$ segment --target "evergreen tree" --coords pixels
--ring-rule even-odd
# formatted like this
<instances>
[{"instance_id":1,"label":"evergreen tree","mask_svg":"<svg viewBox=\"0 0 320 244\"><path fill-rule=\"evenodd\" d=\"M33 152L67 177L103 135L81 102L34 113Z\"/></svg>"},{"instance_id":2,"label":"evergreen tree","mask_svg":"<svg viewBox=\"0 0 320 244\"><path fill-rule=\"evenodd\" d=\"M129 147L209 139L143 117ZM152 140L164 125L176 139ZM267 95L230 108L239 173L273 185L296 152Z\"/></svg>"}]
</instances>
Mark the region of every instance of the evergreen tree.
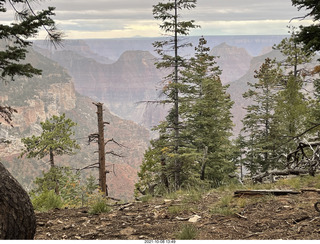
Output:
<instances>
[{"instance_id":1,"label":"evergreen tree","mask_svg":"<svg viewBox=\"0 0 320 244\"><path fill-rule=\"evenodd\" d=\"M291 30L291 37L283 39L279 45L273 47L281 52L284 58L281 60L272 61L267 59L255 76L259 81L255 84L248 84L255 89L251 89L243 96L254 100L254 104L247 107L247 114L243 121L244 126L243 131L247 136L246 143L246 167L254 174L258 172L276 168L281 168L285 166L285 162L279 161L280 155L286 154L296 146L292 139L294 138L306 129L307 122L310 118L310 109L305 94L301 91L304 85L303 80L305 76L306 72L304 65L311 61L313 54L305 51L302 45L296 42L297 35L296 31L293 27Z\"/></svg>"},{"instance_id":2,"label":"evergreen tree","mask_svg":"<svg viewBox=\"0 0 320 244\"><path fill-rule=\"evenodd\" d=\"M245 136L243 136L241 132L240 132L236 139L233 142L233 148L232 161L233 161L235 166L240 170L239 174L240 181L241 183L244 177L244 167L246 151L246 145Z\"/></svg>"},{"instance_id":3,"label":"evergreen tree","mask_svg":"<svg viewBox=\"0 0 320 244\"><path fill-rule=\"evenodd\" d=\"M297 34L294 28L291 33L291 37L283 39L281 43L274 48L278 49L284 56L284 60L278 61L278 62L285 71L285 75L282 80L280 89L276 98L277 105L275 109L275 113L272 128L274 136L278 138L279 142L277 147L279 155L292 150L296 147L295 143L292 139L307 129L311 111L306 98L306 94L302 92L302 88L304 87L305 69L304 65L310 62L314 54L310 52L306 52L303 45L297 43L296 40Z\"/></svg>"},{"instance_id":4,"label":"evergreen tree","mask_svg":"<svg viewBox=\"0 0 320 244\"><path fill-rule=\"evenodd\" d=\"M300 18L303 19L308 17L313 19L313 24L309 26L300 26L300 30L301 30L297 36L297 41L305 44L305 50L314 52L320 50L320 26L319 22L320 18L320 14L319 1L317 0L290 0L292 1L292 5L298 8L298 10L305 9L309 12L304 16Z\"/></svg>"},{"instance_id":5,"label":"evergreen tree","mask_svg":"<svg viewBox=\"0 0 320 244\"><path fill-rule=\"evenodd\" d=\"M179 11L192 9L196 7L196 0L166 0L168 1L161 2L153 6L153 14L155 19L161 20L160 29L164 31L166 35L171 35L170 40L156 41L153 44L157 52L160 56L160 61L156 63L157 68L169 68L171 73L165 78L164 83L163 94L167 97L162 103L167 103L172 105L165 122L161 126L166 125L165 136L167 139L167 146L175 155L173 158L174 164L173 168L174 172L174 186L177 190L181 185L181 174L183 163L179 158L179 148L181 143L180 132L179 105L179 90L181 86L180 72L184 65L184 58L180 55L179 50L184 47L190 45L189 43L183 43L179 42L179 37L188 35L191 29L199 27L194 24L194 20L187 21L183 21Z\"/></svg>"},{"instance_id":6,"label":"evergreen tree","mask_svg":"<svg viewBox=\"0 0 320 244\"><path fill-rule=\"evenodd\" d=\"M294 76L299 83L298 79L302 80L305 71L302 65L310 63L310 62L314 56L314 52L306 51L305 46L297 42L299 33L298 34L295 27L290 27L289 34L292 35L288 38L284 38L279 44L274 46L273 48L280 51L283 54L284 58L283 60L277 60L279 64L286 72L288 76ZM283 85L286 86L285 82Z\"/></svg>"},{"instance_id":7,"label":"evergreen tree","mask_svg":"<svg viewBox=\"0 0 320 244\"><path fill-rule=\"evenodd\" d=\"M43 131L40 136L34 136L27 138L22 138L21 140L24 145L24 148L21 156L25 155L29 158L37 158L41 159L48 155L49 155L50 159L50 163L51 167L55 167L54 158L55 155L72 154L75 149L79 149L80 147L75 140L71 138L74 134L74 132L72 129L76 124L70 119L66 119L64 113L60 116L54 116L44 122L40 123Z\"/></svg>"},{"instance_id":8,"label":"evergreen tree","mask_svg":"<svg viewBox=\"0 0 320 244\"><path fill-rule=\"evenodd\" d=\"M233 104L229 96L226 92L227 86L223 86L220 79L221 72L219 68L216 64L215 57L208 54L210 50L206 45L206 41L203 37L199 39L199 44L195 49L195 56L189 59L187 64L182 73L183 84L180 114L182 119L182 137L184 150L191 162L198 162L198 165L186 165L197 171L192 174L200 173L200 179L208 181L211 186L219 186L227 178L228 174L234 171L234 166L230 162L231 143L229 139L233 125L231 118L232 116L230 111Z\"/></svg>"},{"instance_id":9,"label":"evergreen tree","mask_svg":"<svg viewBox=\"0 0 320 244\"><path fill-rule=\"evenodd\" d=\"M54 22L51 17L54 16L54 7L48 7L48 9L40 11L36 13L31 7L32 0L0 0L0 12L5 12L8 10L5 8L11 6L15 12L17 21L9 25L0 24L0 39L7 42L5 49L0 51L0 70L1 72L0 79L6 82L10 79L14 81L14 76L18 75L22 76L31 77L36 74L37 75L41 73L41 71L33 67L28 63L20 63L25 59L27 51L27 47L31 46L32 42L27 39L32 38L37 36L42 26L48 32L48 38L54 43L58 44L61 40L62 33L57 30ZM22 5L22 9L18 8Z\"/></svg>"},{"instance_id":10,"label":"evergreen tree","mask_svg":"<svg viewBox=\"0 0 320 244\"><path fill-rule=\"evenodd\" d=\"M277 93L276 89L283 75L275 61L267 58L258 71L255 71L255 78L259 80L255 84L251 83L247 83L251 87L247 92L243 94L244 98L253 100L253 104L246 107L247 113L243 121L243 127L242 132L247 137L246 142L247 152L246 154L245 165L252 174L262 171L268 170L272 165L273 161L272 156L274 149L274 141L271 135L271 124L274 117L275 99Z\"/></svg>"},{"instance_id":11,"label":"evergreen tree","mask_svg":"<svg viewBox=\"0 0 320 244\"><path fill-rule=\"evenodd\" d=\"M234 172L234 165L231 161L231 144L229 138L233 124L232 125L230 109L233 103L226 91L227 87L222 85L219 77L221 73L220 69L216 66L215 57L208 54L210 49L205 46L206 42L204 38L200 38L199 44L195 49L195 56L185 61L184 69L180 71L180 82L179 86L180 98L179 107L180 125L181 129L180 134L180 140L179 155L177 156L172 148L172 136L171 131L167 129L170 122L167 120L163 122L156 128L159 132L159 138L152 141L150 148L146 151L139 175L139 181L136 187L141 193L146 193L145 189L152 194L158 194L167 191L175 190L175 160L178 156L179 160L184 162L181 168L181 187L193 187L208 186L215 187L223 184L228 177L228 174Z\"/></svg>"}]
</instances>

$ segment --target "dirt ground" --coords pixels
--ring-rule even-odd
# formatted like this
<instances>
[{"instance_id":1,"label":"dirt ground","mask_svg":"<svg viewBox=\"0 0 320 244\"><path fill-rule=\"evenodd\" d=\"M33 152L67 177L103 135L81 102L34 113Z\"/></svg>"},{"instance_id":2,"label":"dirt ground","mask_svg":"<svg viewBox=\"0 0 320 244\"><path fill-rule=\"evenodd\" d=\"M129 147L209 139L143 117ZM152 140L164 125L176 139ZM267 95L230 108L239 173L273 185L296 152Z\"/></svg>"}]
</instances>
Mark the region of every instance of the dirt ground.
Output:
<instances>
[{"instance_id":1,"label":"dirt ground","mask_svg":"<svg viewBox=\"0 0 320 244\"><path fill-rule=\"evenodd\" d=\"M255 201L260 196L248 196L232 200L239 202L249 202L241 207L238 212L226 215L215 213L211 210L215 203L219 201L220 197L216 191L205 195L199 200L188 204L188 208L183 211L172 211L175 206L179 208L183 205L180 200L159 199L148 202L136 202L125 204L113 204L111 212L97 215L90 215L87 208L75 209L56 209L46 213L36 213L37 219L37 230L35 239L42 240L115 240L170 240L177 239L177 235L186 224L193 225L196 229L197 235L196 239L205 240L276 240L280 239L287 240L315 240L320 239L320 213L314 210L314 203L320 200L320 194L313 192L306 192L296 195L274 196Z\"/></svg>"}]
</instances>

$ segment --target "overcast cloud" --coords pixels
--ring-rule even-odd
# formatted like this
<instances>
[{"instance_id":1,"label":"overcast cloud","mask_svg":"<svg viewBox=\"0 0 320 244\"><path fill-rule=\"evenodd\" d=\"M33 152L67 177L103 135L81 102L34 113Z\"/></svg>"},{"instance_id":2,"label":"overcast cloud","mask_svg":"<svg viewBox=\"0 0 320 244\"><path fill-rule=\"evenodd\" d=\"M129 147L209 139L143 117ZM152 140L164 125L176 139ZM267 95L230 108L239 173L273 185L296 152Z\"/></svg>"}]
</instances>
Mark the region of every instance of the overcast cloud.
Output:
<instances>
[{"instance_id":1,"label":"overcast cloud","mask_svg":"<svg viewBox=\"0 0 320 244\"><path fill-rule=\"evenodd\" d=\"M70 1L60 0L52 0L45 3L56 8L56 15L55 19L59 28L65 32L67 38L117 38L141 36L142 37L154 37L162 34L158 27L159 21L154 20L152 13L152 6L162 0L74 0ZM185 11L180 14L186 19L194 19L202 28L191 32L192 35L257 35L261 34L270 35L287 34L287 26L293 17L302 16L305 12L298 12L296 8L292 7L291 0L198 0L197 7L190 11ZM304 23L299 21L294 21L290 24L299 25ZM40 7L44 6L42 1ZM307 25L311 23L305 21Z\"/></svg>"}]
</instances>

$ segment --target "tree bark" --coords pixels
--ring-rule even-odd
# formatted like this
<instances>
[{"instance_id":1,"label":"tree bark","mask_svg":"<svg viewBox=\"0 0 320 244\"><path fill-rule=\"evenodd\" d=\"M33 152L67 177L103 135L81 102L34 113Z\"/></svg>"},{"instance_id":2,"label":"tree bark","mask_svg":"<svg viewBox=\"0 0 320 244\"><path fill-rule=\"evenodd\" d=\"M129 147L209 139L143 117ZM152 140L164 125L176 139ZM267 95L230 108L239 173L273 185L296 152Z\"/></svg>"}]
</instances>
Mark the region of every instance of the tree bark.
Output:
<instances>
[{"instance_id":1,"label":"tree bark","mask_svg":"<svg viewBox=\"0 0 320 244\"><path fill-rule=\"evenodd\" d=\"M54 155L53 150L54 149L50 148L50 154L49 152L50 158L50 164L51 168L55 167L54 159Z\"/></svg>"},{"instance_id":2,"label":"tree bark","mask_svg":"<svg viewBox=\"0 0 320 244\"><path fill-rule=\"evenodd\" d=\"M36 220L33 207L31 203L30 199L26 191L22 187L5 168L0 162L0 239L33 239L35 234L36 228Z\"/></svg>"}]
</instances>

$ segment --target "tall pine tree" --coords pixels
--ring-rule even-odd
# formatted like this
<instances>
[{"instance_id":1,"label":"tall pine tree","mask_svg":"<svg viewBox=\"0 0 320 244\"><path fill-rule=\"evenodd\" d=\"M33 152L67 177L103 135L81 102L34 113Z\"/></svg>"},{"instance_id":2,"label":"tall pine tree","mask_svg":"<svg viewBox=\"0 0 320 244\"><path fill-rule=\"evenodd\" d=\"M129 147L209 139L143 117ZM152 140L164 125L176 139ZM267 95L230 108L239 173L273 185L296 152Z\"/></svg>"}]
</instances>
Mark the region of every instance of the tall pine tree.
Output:
<instances>
[{"instance_id":1,"label":"tall pine tree","mask_svg":"<svg viewBox=\"0 0 320 244\"><path fill-rule=\"evenodd\" d=\"M296 147L296 142L292 139L307 129L310 118L310 108L308 105L308 100L306 97L306 93L301 91L305 86L304 78L306 73L305 66L307 64L311 61L314 55L311 51L305 51L304 46L301 44L297 43L297 34L294 27L291 31L291 37L283 39L281 43L274 48L278 50L284 55L284 60L278 60L279 65L284 69L285 75L282 80L280 89L276 98L277 105L275 109L275 116L272 127L274 137L277 137L279 142L277 147L279 155L285 153L287 153Z\"/></svg>"},{"instance_id":2,"label":"tall pine tree","mask_svg":"<svg viewBox=\"0 0 320 244\"><path fill-rule=\"evenodd\" d=\"M223 86L220 79L221 71L216 64L215 57L209 54L210 48L206 47L206 41L203 37L199 39L199 44L195 49L195 56L189 59L187 64L182 73L184 89L182 91L181 107L180 112L182 120L182 137L184 150L190 158L191 163L196 162L192 168L197 171L190 173L199 177L202 181L206 181L213 187L220 185L228 178L228 174L234 171L234 166L230 160L231 144L229 138L232 134L231 132L233 125L231 118L232 116L230 111L233 104L229 96L226 92L227 86Z\"/></svg>"},{"instance_id":3,"label":"tall pine tree","mask_svg":"<svg viewBox=\"0 0 320 244\"><path fill-rule=\"evenodd\" d=\"M170 69L170 73L164 80L163 93L166 97L163 102L172 105L165 122L160 126L165 134L167 145L173 156L171 158L174 162L172 168L174 176L174 186L177 190L181 185L181 174L183 163L179 157L179 150L181 142L180 133L179 101L180 97L179 92L181 85L180 73L184 66L184 60L179 51L182 48L191 44L187 43L183 43L179 41L179 37L189 35L190 30L199 27L194 24L194 20L186 21L182 20L180 12L184 10L189 10L196 7L196 0L166 0L168 1L161 2L153 6L153 14L155 19L161 20L160 29L170 36L168 40L158 41L154 42L153 44L157 52L160 56L160 61L156 63L157 68L163 68Z\"/></svg>"},{"instance_id":4,"label":"tall pine tree","mask_svg":"<svg viewBox=\"0 0 320 244\"><path fill-rule=\"evenodd\" d=\"M253 104L246 107L247 113L242 122L244 126L242 130L243 134L246 135L246 144L247 150L245 162L246 166L252 174L262 171L268 170L273 162L272 156L274 149L274 142L271 136L271 124L274 117L275 99L277 93L276 89L283 75L277 64L274 60L267 58L258 71L255 71L255 78L259 80L255 84L249 83L250 88L247 92L243 94L244 98L253 100Z\"/></svg>"},{"instance_id":5,"label":"tall pine tree","mask_svg":"<svg viewBox=\"0 0 320 244\"><path fill-rule=\"evenodd\" d=\"M152 192L161 193L165 190L175 190L175 159L178 158L182 162L180 175L181 183L181 187L209 186L214 187L221 185L228 179L228 174L234 172L234 165L231 161L231 144L229 139L233 125L231 119L231 114L230 110L233 103L226 91L227 87L222 85L220 78L221 70L216 66L215 57L209 55L210 48L205 47L206 42L204 38L200 38L199 44L195 49L195 56L184 62L184 68L180 72L180 80L179 89L180 97L179 104L180 132L179 136L180 140L178 155L172 149L172 136L168 132L168 119L159 125L157 129L160 135L158 139L151 141L151 145L145 154L144 160L139 173L139 180L137 187L142 193L145 188L152 189Z\"/></svg>"}]
</instances>

